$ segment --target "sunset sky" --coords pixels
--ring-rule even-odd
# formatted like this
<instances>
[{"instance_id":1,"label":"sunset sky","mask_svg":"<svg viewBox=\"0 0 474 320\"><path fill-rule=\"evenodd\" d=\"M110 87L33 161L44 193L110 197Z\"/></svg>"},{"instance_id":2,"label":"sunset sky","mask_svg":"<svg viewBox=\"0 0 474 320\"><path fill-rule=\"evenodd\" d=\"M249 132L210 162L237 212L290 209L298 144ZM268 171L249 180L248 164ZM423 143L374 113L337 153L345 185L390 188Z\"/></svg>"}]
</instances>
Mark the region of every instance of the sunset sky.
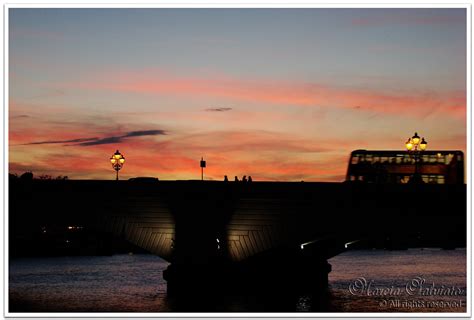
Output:
<instances>
[{"instance_id":1,"label":"sunset sky","mask_svg":"<svg viewBox=\"0 0 474 320\"><path fill-rule=\"evenodd\" d=\"M254 180L291 181L344 181L350 151L357 149L403 150L406 139L416 131L426 139L430 150L450 149L466 151L466 9L9 9L9 161L11 174L31 171L36 175L67 175L71 179L115 179L115 174L108 159L118 148L127 161L120 173L121 178L152 176L162 179L200 179L199 161L203 156L208 165L204 173L207 179L222 180L224 175L233 176L251 175Z\"/></svg>"}]
</instances>

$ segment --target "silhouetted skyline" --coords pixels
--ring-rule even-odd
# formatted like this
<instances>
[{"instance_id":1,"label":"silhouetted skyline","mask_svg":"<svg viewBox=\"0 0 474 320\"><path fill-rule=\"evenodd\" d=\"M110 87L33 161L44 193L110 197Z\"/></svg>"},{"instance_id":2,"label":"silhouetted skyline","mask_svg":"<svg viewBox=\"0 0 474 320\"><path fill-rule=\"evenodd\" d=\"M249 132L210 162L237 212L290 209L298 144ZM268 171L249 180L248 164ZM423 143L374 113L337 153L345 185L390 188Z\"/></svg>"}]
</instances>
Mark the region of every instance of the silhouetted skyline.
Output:
<instances>
[{"instance_id":1,"label":"silhouetted skyline","mask_svg":"<svg viewBox=\"0 0 474 320\"><path fill-rule=\"evenodd\" d=\"M109 163L109 156L118 148L128 159L120 175L123 179L139 176L154 176L163 179L200 179L199 162L202 156L207 162L206 179L222 180L224 176L252 176L254 180L343 181L350 153L353 149L404 149L405 138L417 131L429 140L431 150L466 150L466 9L433 9L9 9L9 156L10 172L68 176L72 179L113 179L115 174Z\"/></svg>"}]
</instances>

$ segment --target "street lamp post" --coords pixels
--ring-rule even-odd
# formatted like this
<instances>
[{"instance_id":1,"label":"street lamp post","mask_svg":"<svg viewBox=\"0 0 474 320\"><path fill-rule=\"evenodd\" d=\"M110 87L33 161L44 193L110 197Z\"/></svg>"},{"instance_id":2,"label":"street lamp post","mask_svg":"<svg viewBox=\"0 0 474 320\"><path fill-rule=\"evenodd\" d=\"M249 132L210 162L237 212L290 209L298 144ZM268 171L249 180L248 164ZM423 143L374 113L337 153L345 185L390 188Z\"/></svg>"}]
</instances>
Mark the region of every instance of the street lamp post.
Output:
<instances>
[{"instance_id":1,"label":"street lamp post","mask_svg":"<svg viewBox=\"0 0 474 320\"><path fill-rule=\"evenodd\" d=\"M413 182L421 182L421 178L419 175L419 163L421 155L421 154L425 149L426 151L427 143L424 137L420 139L416 131L414 135L414 136L410 138L408 138L407 142L405 144L407 150L410 155L412 155L415 160L415 170L413 178Z\"/></svg>"},{"instance_id":2,"label":"street lamp post","mask_svg":"<svg viewBox=\"0 0 474 320\"><path fill-rule=\"evenodd\" d=\"M114 170L116 171L116 180L119 180L118 175L119 170L122 168L125 161L125 159L123 155L118 151L120 150L116 150L116 151L112 156L110 159L110 161Z\"/></svg>"},{"instance_id":3,"label":"street lamp post","mask_svg":"<svg viewBox=\"0 0 474 320\"><path fill-rule=\"evenodd\" d=\"M201 179L203 182L203 171L206 166L206 161L202 159L204 158L202 157L200 162L201 172Z\"/></svg>"}]
</instances>

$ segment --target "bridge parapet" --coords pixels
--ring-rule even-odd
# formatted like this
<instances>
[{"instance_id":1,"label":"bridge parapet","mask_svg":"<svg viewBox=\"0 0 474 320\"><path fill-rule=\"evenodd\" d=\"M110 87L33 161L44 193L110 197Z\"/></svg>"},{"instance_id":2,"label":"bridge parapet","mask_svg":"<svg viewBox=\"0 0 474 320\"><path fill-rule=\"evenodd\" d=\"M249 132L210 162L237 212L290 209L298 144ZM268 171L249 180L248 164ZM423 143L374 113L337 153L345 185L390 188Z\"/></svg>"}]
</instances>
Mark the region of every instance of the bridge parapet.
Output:
<instances>
[{"instance_id":1,"label":"bridge parapet","mask_svg":"<svg viewBox=\"0 0 474 320\"><path fill-rule=\"evenodd\" d=\"M123 237L135 244L170 261L179 261L183 263L204 264L217 260L242 261L276 248L298 248L301 244L329 236L348 241L365 237L393 235L407 239L419 233L442 244L446 239L455 235L457 243L465 243L466 225L466 185L390 185L338 183L233 183L192 181L160 182L152 184L131 183L127 181L34 181L10 184L10 215L13 234L26 233L30 227L38 228L45 224L82 224L107 231Z\"/></svg>"}]
</instances>

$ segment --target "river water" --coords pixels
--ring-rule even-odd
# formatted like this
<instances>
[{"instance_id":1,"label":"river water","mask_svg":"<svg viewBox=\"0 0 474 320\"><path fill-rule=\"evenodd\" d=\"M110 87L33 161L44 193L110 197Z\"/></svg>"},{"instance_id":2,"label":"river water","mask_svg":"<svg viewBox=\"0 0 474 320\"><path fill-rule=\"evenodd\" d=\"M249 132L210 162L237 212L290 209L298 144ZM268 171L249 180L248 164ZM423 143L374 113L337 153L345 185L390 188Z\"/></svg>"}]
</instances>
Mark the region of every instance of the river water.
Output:
<instances>
[{"instance_id":1,"label":"river water","mask_svg":"<svg viewBox=\"0 0 474 320\"><path fill-rule=\"evenodd\" d=\"M153 255L137 254L127 255L76 257L28 258L15 259L9 262L9 312L168 312L181 311L172 300L166 297L166 283L163 279L162 272L168 266L167 262ZM329 300L324 309L314 310L313 304L314 297L302 295L298 297L291 312L317 311L334 312L466 312L466 250L412 249L403 251L365 250L349 251L329 260L333 270L329 275ZM231 302L208 310L228 312L277 311L266 305L260 309L258 300L241 297L233 297Z\"/></svg>"}]
</instances>

